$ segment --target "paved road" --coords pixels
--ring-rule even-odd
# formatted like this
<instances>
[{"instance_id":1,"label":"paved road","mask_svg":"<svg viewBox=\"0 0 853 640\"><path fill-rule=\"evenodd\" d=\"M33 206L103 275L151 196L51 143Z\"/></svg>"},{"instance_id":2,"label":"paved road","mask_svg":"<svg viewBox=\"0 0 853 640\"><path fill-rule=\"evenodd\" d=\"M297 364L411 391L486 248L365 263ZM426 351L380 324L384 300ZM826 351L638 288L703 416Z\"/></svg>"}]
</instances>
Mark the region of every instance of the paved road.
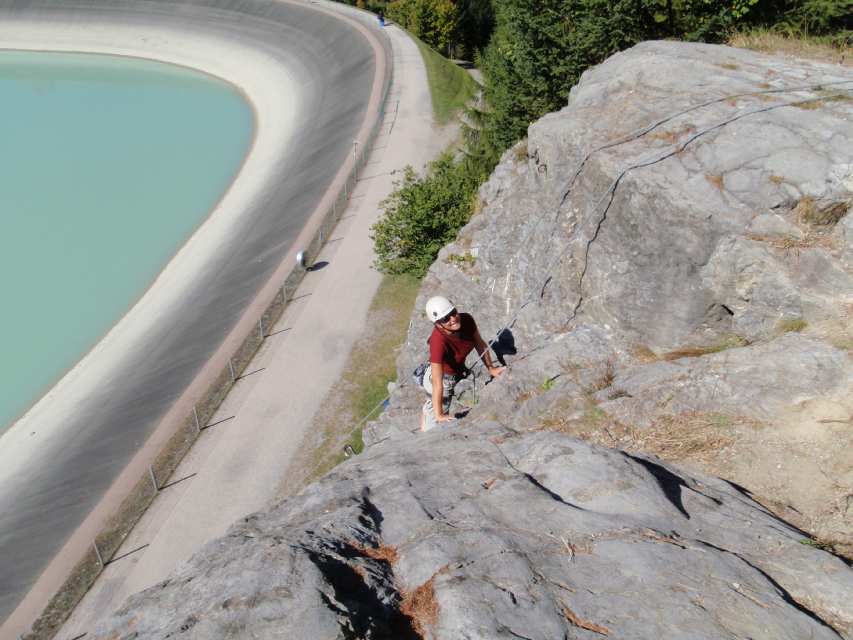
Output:
<instances>
[{"instance_id":1,"label":"paved road","mask_svg":"<svg viewBox=\"0 0 853 640\"><path fill-rule=\"evenodd\" d=\"M226 335L255 294L278 265L348 154L365 112L375 68L373 52L363 36L340 21L305 6L257 0L194 0L177 3L170 0L72 0L61 2L0 2L0 20L27 15L47 15L73 21L102 20L105 14L123 22L166 21L171 27L210 31L249 43L286 64L302 87L302 105L291 152L275 167L281 180L264 188L245 212L225 254L189 288L185 306L156 319L144 342L128 353L117 374L97 389L67 417L63 436L44 447L28 469L0 487L0 620L10 613L72 531L82 521Z\"/></svg>"}]
</instances>

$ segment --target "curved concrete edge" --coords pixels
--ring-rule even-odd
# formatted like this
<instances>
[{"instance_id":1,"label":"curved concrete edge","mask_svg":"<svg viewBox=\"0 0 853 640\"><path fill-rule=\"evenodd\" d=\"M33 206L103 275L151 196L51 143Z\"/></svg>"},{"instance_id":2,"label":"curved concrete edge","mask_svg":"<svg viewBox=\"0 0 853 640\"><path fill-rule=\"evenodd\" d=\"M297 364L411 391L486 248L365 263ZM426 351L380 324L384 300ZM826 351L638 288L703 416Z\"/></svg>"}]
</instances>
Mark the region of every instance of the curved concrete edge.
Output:
<instances>
[{"instance_id":1,"label":"curved concrete edge","mask_svg":"<svg viewBox=\"0 0 853 640\"><path fill-rule=\"evenodd\" d=\"M168 263L140 299L81 360L0 438L0 484L17 473L41 442L26 437L37 425L45 438L62 428L61 416L73 411L77 402L116 367L123 353L143 336L151 319L183 303L187 283L208 267L212 256L227 245L229 235L246 204L263 185L275 179L274 166L285 150L292 131L299 98L289 71L260 51L207 34L193 36L165 26L158 26L153 38L150 28L137 25L65 25L57 22L0 21L0 42L3 49L93 53L143 58L186 67L212 75L235 86L252 106L255 122L252 143L239 171L226 192L202 224Z\"/></svg>"},{"instance_id":2,"label":"curved concrete edge","mask_svg":"<svg viewBox=\"0 0 853 640\"><path fill-rule=\"evenodd\" d=\"M99 502L51 561L22 601L0 628L0 636L14 638L27 633L76 566L91 550L92 541L105 526L121 502L147 473L150 464L177 430L200 396L211 386L250 332L255 330L259 318L278 293L282 284L293 269L297 252L310 244L356 165L355 155L349 155L289 251L205 366L181 395ZM252 196L254 180L240 181L256 163L260 175L264 175L264 161L274 165L267 143L277 139L279 145L285 145L290 133L280 127L277 136L264 134L264 109L277 101L266 94L263 86L245 82L248 77L258 80L270 66L248 64L244 54L231 70L221 65L229 55L181 57L179 52L155 55L152 48L144 55L110 41L110 35L119 25L111 24L101 33L90 24L82 41L41 39L38 46L25 46L19 41L15 46L4 40L5 48L98 52L149 58L190 67L224 79L246 92L256 111L257 127L252 149L239 176L217 208L217 212L227 210L231 201ZM366 38L374 52L376 67L368 105L357 139L366 146L381 116L381 110L390 82L391 61L383 44L364 22L351 15L356 11L345 6L330 8L311 6L312 10L323 12L347 23ZM93 357L108 346L113 347L134 314L149 313L155 298L194 256L204 242L214 242L214 233L223 239L228 229L226 216L215 212L206 224L217 222L201 234L197 233L174 258L144 297L87 357ZM276 72L266 76L266 87L271 86L270 79L284 80L288 73L279 67ZM67 384L83 375L86 363L81 363L63 384ZM304 2L276 1L305 6ZM62 390L58 385L51 393L59 394ZM163 43L149 42L154 48ZM250 50L241 53L251 56ZM23 33L16 29L16 37ZM104 38L97 47L98 38Z\"/></svg>"}]
</instances>

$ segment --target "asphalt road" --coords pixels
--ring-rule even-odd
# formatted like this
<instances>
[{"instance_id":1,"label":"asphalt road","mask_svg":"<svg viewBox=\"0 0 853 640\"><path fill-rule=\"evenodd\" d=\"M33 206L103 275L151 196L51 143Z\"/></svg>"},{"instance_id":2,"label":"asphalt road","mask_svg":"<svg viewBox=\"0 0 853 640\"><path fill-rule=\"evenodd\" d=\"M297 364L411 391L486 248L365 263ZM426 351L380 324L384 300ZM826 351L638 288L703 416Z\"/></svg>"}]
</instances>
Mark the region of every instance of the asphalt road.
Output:
<instances>
[{"instance_id":1,"label":"asphalt road","mask_svg":"<svg viewBox=\"0 0 853 640\"><path fill-rule=\"evenodd\" d=\"M108 14L123 22L169 21L171 27L210 32L251 43L287 65L301 87L302 106L290 151L275 169L281 180L264 188L245 211L228 249L211 269L191 284L184 306L155 319L145 339L126 354L117 373L99 387L68 416L62 436L45 446L24 472L0 488L0 621L8 616L71 533L79 525L216 348L284 256L345 159L364 116L374 74L374 58L367 40L354 29L327 15L302 6L260 0L189 2L126 0L38 2L0 2L0 20L24 14L36 18L40 13L73 21L85 21L91 16Z\"/></svg>"}]
</instances>

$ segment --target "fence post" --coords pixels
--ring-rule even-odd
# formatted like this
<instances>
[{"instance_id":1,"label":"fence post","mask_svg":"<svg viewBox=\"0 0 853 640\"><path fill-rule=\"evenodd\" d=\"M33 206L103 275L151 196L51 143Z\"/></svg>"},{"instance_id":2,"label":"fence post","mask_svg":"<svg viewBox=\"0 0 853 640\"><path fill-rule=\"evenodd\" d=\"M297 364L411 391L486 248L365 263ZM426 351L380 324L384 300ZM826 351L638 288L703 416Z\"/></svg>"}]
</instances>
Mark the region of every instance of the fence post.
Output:
<instances>
[{"instance_id":1,"label":"fence post","mask_svg":"<svg viewBox=\"0 0 853 640\"><path fill-rule=\"evenodd\" d=\"M103 558L98 548L96 540L93 539L92 543L94 548L97 559L102 570L104 566L104 564Z\"/></svg>"},{"instance_id":2,"label":"fence post","mask_svg":"<svg viewBox=\"0 0 853 640\"><path fill-rule=\"evenodd\" d=\"M259 320L259 338L262 342L264 338L264 337L263 316L261 316Z\"/></svg>"},{"instance_id":3,"label":"fence post","mask_svg":"<svg viewBox=\"0 0 853 640\"><path fill-rule=\"evenodd\" d=\"M149 466L149 474L152 484L154 488L155 492L159 492L159 488L156 479L152 466Z\"/></svg>"},{"instance_id":4,"label":"fence post","mask_svg":"<svg viewBox=\"0 0 853 640\"><path fill-rule=\"evenodd\" d=\"M200 423L198 415L196 406L194 404L193 409L193 413L195 425L197 431L199 434L201 430Z\"/></svg>"},{"instance_id":5,"label":"fence post","mask_svg":"<svg viewBox=\"0 0 853 640\"><path fill-rule=\"evenodd\" d=\"M230 375L232 383L236 382L235 372L234 371L232 358L231 360L230 357L228 363Z\"/></svg>"}]
</instances>

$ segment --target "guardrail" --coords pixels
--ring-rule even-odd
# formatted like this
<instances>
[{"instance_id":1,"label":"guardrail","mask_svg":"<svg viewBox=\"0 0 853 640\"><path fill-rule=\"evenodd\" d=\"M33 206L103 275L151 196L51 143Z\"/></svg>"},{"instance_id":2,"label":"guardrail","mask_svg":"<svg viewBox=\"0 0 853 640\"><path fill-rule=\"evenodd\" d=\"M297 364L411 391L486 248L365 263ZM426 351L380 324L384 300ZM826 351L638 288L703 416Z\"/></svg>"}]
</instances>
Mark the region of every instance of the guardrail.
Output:
<instances>
[{"instance_id":1,"label":"guardrail","mask_svg":"<svg viewBox=\"0 0 853 640\"><path fill-rule=\"evenodd\" d=\"M168 486L170 477L208 424L225 398L269 335L267 331L279 320L306 273L305 269L294 264L290 272L258 318L254 330L248 334L230 358L228 364L196 402L191 413L180 422L166 444L155 457L148 470L136 483L92 543L90 551L78 561L65 581L28 632L19 640L48 640L54 637L67 617L115 555L128 535L161 490ZM393 79L393 54L388 36L383 33L380 40L387 59L382 97L376 121L365 141L354 141L353 152L355 162L336 198L324 216L308 247L304 248L306 259L310 261L317 257L340 219L357 184L359 171L364 165L388 113L388 97Z\"/></svg>"}]
</instances>

